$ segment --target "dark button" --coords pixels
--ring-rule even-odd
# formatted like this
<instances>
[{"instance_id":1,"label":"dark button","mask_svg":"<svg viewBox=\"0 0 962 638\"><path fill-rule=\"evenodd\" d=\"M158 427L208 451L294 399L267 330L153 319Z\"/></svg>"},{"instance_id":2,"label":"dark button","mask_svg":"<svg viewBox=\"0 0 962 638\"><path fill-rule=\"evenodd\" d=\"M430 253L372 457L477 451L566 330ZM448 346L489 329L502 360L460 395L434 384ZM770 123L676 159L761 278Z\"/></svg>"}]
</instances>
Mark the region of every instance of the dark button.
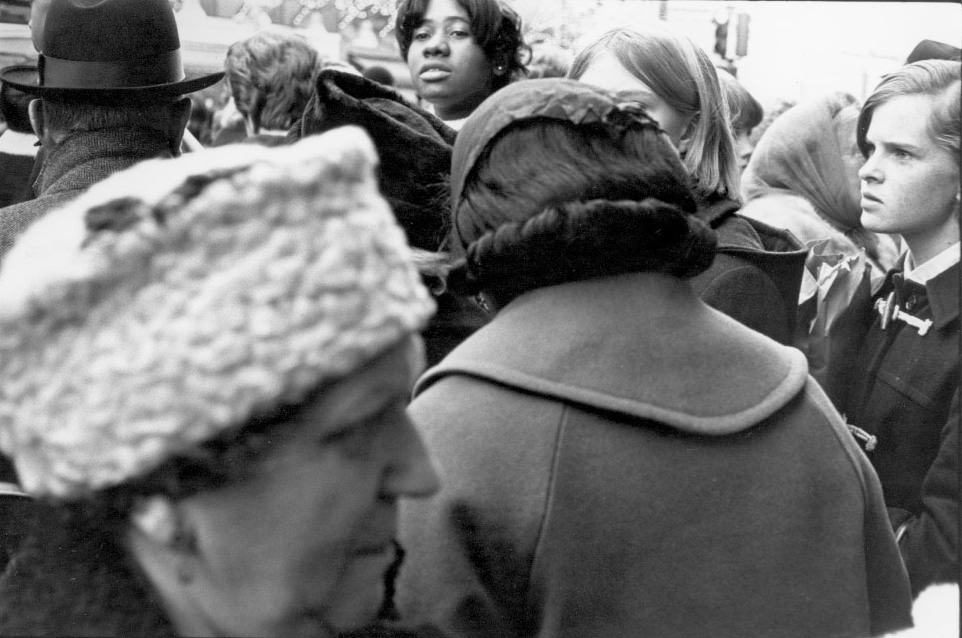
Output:
<instances>
[{"instance_id":1,"label":"dark button","mask_svg":"<svg viewBox=\"0 0 962 638\"><path fill-rule=\"evenodd\" d=\"M919 302L917 295L913 294L908 297L905 303L905 308L907 311L911 311L915 309Z\"/></svg>"}]
</instances>

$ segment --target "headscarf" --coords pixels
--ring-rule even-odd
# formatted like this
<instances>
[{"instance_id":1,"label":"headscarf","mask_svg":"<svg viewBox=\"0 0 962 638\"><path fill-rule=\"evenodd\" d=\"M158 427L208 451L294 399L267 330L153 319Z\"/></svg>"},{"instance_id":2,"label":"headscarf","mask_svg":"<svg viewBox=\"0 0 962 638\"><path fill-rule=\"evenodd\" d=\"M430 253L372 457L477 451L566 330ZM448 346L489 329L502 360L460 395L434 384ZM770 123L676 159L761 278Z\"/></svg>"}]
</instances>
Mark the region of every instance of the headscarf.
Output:
<instances>
[{"instance_id":1,"label":"headscarf","mask_svg":"<svg viewBox=\"0 0 962 638\"><path fill-rule=\"evenodd\" d=\"M771 193L793 194L808 200L819 218L863 248L872 260L887 260L888 254L880 255L879 237L861 227L860 196L857 173L864 161L856 146L855 129L860 108L856 98L844 92L834 92L794 106L776 119L761 138L741 179L742 196L746 202Z\"/></svg>"}]
</instances>

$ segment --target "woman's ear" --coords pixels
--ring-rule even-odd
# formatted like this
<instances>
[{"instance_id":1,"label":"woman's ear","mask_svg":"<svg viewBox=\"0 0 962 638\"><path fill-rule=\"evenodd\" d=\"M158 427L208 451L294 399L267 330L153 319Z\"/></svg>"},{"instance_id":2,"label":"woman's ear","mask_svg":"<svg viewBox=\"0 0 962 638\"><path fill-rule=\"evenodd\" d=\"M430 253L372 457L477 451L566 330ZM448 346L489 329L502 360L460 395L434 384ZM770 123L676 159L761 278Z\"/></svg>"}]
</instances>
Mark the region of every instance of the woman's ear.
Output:
<instances>
[{"instance_id":1,"label":"woman's ear","mask_svg":"<svg viewBox=\"0 0 962 638\"><path fill-rule=\"evenodd\" d=\"M492 72L495 77L501 77L508 73L508 66L507 62L502 55L492 60Z\"/></svg>"},{"instance_id":2,"label":"woman's ear","mask_svg":"<svg viewBox=\"0 0 962 638\"><path fill-rule=\"evenodd\" d=\"M678 150L680 155L684 157L690 147L700 120L700 112L696 112L691 115L680 137L678 144Z\"/></svg>"},{"instance_id":3,"label":"woman's ear","mask_svg":"<svg viewBox=\"0 0 962 638\"><path fill-rule=\"evenodd\" d=\"M155 495L140 500L135 506L129 518L134 531L154 546L181 554L193 553L196 549L196 538L187 518L174 501L165 496Z\"/></svg>"}]
</instances>

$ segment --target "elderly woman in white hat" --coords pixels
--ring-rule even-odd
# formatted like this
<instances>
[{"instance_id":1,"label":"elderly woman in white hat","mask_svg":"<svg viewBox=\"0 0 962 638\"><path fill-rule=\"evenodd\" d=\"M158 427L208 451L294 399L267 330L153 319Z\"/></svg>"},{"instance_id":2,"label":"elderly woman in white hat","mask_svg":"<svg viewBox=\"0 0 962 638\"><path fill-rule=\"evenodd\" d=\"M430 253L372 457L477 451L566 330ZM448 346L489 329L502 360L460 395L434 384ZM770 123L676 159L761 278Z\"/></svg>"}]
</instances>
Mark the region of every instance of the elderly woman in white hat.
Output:
<instances>
[{"instance_id":1,"label":"elderly woman in white hat","mask_svg":"<svg viewBox=\"0 0 962 638\"><path fill-rule=\"evenodd\" d=\"M395 541L397 507L400 497L423 497L437 490L437 476L405 411L408 393L423 359L417 333L434 310L389 207L376 190L374 146L358 128L344 128L280 150L232 147L139 166L99 184L71 205L38 221L7 255L0 278L0 447L14 460L23 489L36 498L36 523L0 581L0 634L255 636L432 635L392 629L386 621L401 551Z\"/></svg>"}]
</instances>

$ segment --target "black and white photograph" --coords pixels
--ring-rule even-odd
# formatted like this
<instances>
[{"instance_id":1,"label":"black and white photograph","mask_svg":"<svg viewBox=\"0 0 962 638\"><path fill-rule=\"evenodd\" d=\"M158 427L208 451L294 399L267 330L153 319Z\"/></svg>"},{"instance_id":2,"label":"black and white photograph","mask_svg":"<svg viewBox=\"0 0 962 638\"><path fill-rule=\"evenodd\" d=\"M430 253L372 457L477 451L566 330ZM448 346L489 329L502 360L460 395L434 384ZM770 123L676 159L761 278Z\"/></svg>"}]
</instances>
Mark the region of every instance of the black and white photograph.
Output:
<instances>
[{"instance_id":1,"label":"black and white photograph","mask_svg":"<svg viewBox=\"0 0 962 638\"><path fill-rule=\"evenodd\" d=\"M0 0L0 636L352 638L959 638L962 571L962 346L960 342L962 182L962 2L806 0Z\"/></svg>"}]
</instances>

